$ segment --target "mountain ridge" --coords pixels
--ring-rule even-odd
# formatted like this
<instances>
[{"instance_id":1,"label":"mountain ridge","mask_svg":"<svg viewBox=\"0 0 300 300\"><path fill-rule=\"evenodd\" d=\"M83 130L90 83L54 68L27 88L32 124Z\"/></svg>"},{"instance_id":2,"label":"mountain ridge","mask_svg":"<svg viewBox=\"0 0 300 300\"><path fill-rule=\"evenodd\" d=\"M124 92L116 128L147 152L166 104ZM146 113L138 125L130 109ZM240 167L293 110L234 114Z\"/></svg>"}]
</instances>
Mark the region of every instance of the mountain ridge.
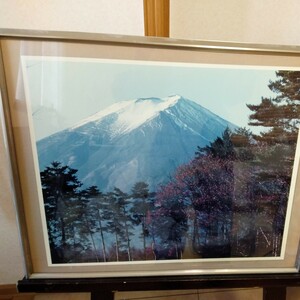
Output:
<instances>
[{"instance_id":1,"label":"mountain ridge","mask_svg":"<svg viewBox=\"0 0 300 300\"><path fill-rule=\"evenodd\" d=\"M72 127L43 139L37 143L40 169L42 170L54 160L58 161L78 170L78 176L85 186L96 185L102 190L107 191L115 187L128 192L136 181L145 181L154 190L169 179L179 165L186 163L192 159L198 146L203 147L222 134L227 127L233 129L237 127L196 103L177 95L160 99L156 97L142 98L118 102L86 119Z\"/></svg>"}]
</instances>

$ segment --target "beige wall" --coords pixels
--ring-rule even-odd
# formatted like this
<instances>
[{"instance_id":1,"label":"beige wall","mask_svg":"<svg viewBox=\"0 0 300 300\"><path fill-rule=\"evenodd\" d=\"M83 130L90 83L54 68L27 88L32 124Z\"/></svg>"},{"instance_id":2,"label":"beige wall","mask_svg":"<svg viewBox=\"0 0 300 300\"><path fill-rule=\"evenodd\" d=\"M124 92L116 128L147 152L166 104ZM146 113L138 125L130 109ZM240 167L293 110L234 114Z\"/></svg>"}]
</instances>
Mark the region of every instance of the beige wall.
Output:
<instances>
[{"instance_id":1,"label":"beige wall","mask_svg":"<svg viewBox=\"0 0 300 300\"><path fill-rule=\"evenodd\" d=\"M296 0L288 0L284 1L278 0L211 0L207 1L203 0L170 0L171 5L170 9L171 13L170 36L178 38L233 41L254 43L273 44L300 44L300 32L299 34L300 22L299 14L300 6L300 1Z\"/></svg>"},{"instance_id":2,"label":"beige wall","mask_svg":"<svg viewBox=\"0 0 300 300\"><path fill-rule=\"evenodd\" d=\"M7 284L16 282L17 279L21 279L24 274L22 255L18 234L15 212L13 201L13 195L11 187L12 186L10 181L8 160L6 148L3 137L2 125L0 121L0 284Z\"/></svg>"},{"instance_id":3,"label":"beige wall","mask_svg":"<svg viewBox=\"0 0 300 300\"><path fill-rule=\"evenodd\" d=\"M143 18L143 0L25 0L0 0L0 28L11 28L30 29L51 30L93 32L132 35L144 35Z\"/></svg>"}]
</instances>

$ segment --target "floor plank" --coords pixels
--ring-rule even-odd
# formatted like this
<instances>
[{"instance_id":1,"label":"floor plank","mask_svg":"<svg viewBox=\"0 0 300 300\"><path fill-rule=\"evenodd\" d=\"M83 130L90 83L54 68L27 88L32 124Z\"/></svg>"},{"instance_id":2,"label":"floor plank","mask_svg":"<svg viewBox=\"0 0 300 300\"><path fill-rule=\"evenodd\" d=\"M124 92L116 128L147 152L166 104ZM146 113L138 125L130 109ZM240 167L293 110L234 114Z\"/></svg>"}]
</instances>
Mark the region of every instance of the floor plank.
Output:
<instances>
[{"instance_id":1,"label":"floor plank","mask_svg":"<svg viewBox=\"0 0 300 300\"><path fill-rule=\"evenodd\" d=\"M52 299L59 300L90 300L90 293L62 293L64 294L58 293L55 293L51 294L37 294L34 299L35 300L48 300ZM103 300L105 300L104 298Z\"/></svg>"},{"instance_id":2,"label":"floor plank","mask_svg":"<svg viewBox=\"0 0 300 300\"><path fill-rule=\"evenodd\" d=\"M116 293L115 300L142 300L146 299L161 300L199 300L197 299L206 300L241 300L239 299L248 300L257 300L262 299L262 289L258 288L253 288L249 289L245 289L209 290L194 290L172 291L134 292L122 292Z\"/></svg>"},{"instance_id":3,"label":"floor plank","mask_svg":"<svg viewBox=\"0 0 300 300\"><path fill-rule=\"evenodd\" d=\"M17 289L15 284L9 284L5 285L0 285L0 296L10 295L15 294L17 293Z\"/></svg>"}]
</instances>

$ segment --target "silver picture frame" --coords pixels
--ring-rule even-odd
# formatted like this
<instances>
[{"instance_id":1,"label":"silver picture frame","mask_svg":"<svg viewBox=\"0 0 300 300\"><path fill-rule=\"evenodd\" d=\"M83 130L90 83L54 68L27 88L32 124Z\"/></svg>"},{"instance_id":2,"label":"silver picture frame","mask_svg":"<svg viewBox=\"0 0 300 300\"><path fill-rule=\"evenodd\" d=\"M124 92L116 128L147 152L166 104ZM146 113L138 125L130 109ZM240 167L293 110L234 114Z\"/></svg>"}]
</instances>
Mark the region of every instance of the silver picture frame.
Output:
<instances>
[{"instance_id":1,"label":"silver picture frame","mask_svg":"<svg viewBox=\"0 0 300 300\"><path fill-rule=\"evenodd\" d=\"M0 83L3 117L5 121L4 134L7 140L16 206L28 278L61 278L225 274L292 273L298 272L298 247L300 235L300 225L298 116L300 93L293 91L300 79L300 47L292 46L257 45L211 41L193 41L84 33L14 30L0 29ZM189 101L193 91L196 98L207 97L206 119L204 123L212 125L189 129L184 119L193 115L198 126L200 116L199 103ZM105 121L120 118L122 125L109 134L110 138L119 131L133 134L132 127L140 129L134 139L120 138L117 144L109 144L104 135L112 125ZM146 150L141 146L159 133L145 130L150 118L152 127L169 128L159 140L153 139ZM86 126L101 124L98 143ZM172 119L173 124L181 124L176 130L181 136L171 134L170 119L176 112L183 118ZM153 175L140 166L149 159L147 168L152 165L161 173ZM203 85L210 90L219 92L219 98L209 98L207 92L197 87ZM176 151L184 144L190 157L177 161L182 154ZM203 133L194 135L199 139L198 147L187 131L201 131L204 127ZM83 157L82 140L90 145L84 146L86 165L76 163ZM62 184L67 184L57 199L52 193ZM66 178L64 182L54 183L61 171ZM274 94L260 94L262 84ZM101 154L92 152L95 147L101 148ZM116 154L130 159L121 162ZM147 196L136 195L147 189ZM92 83L96 92L88 90ZM168 115L168 125L162 121ZM206 142L200 141L200 135L205 137ZM189 96L178 94L185 90ZM148 140L141 140L141 132ZM173 169L165 161L172 161ZM232 100L225 98L227 91ZM135 163L136 173L130 166ZM115 103L109 98L124 102ZM110 211L116 203L114 214ZM144 105L137 109L137 102ZM111 154L111 162L105 159ZM157 143L159 148L150 148ZM245 99L245 93L252 96ZM164 143L168 139L168 148Z\"/></svg>"}]
</instances>

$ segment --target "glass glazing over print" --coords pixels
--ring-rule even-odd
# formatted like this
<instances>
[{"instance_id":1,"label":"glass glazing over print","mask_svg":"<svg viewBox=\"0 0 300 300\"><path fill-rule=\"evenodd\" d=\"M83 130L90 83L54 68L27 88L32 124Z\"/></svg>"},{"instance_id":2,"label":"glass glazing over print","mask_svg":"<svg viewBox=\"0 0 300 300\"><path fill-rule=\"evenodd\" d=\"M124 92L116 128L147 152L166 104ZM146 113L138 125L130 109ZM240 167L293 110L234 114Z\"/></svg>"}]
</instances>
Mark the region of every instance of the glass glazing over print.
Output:
<instances>
[{"instance_id":1,"label":"glass glazing over print","mask_svg":"<svg viewBox=\"0 0 300 300\"><path fill-rule=\"evenodd\" d=\"M299 114L299 86L300 70L277 70L269 68L210 66L206 65L115 60L31 57L23 56L22 60L28 107L31 113L34 141L36 145L48 239L52 263L75 263L183 259L273 257L282 256L287 206L298 132Z\"/></svg>"}]
</instances>

